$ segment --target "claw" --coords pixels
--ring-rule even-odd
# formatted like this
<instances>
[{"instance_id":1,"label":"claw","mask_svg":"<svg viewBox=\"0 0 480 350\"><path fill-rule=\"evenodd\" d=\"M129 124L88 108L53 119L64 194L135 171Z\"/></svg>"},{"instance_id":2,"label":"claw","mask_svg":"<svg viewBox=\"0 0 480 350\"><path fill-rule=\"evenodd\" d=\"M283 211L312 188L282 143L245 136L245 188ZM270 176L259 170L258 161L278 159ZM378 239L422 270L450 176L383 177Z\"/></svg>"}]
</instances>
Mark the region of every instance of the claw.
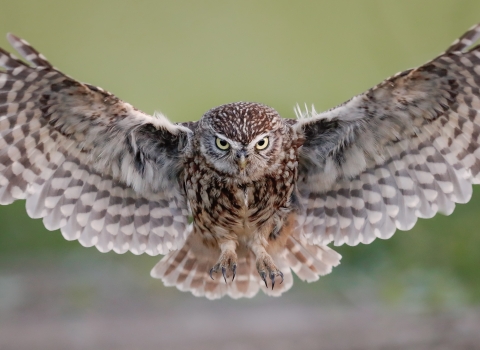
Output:
<instances>
[{"instance_id":1,"label":"claw","mask_svg":"<svg viewBox=\"0 0 480 350\"><path fill-rule=\"evenodd\" d=\"M223 278L224 276L225 283L227 283L226 276L226 269L223 265L222 268L221 267Z\"/></svg>"},{"instance_id":2,"label":"claw","mask_svg":"<svg viewBox=\"0 0 480 350\"><path fill-rule=\"evenodd\" d=\"M209 274L212 280L214 280L213 275L212 276L213 272L215 272L217 271L214 271L214 267L212 267L209 272Z\"/></svg>"},{"instance_id":3,"label":"claw","mask_svg":"<svg viewBox=\"0 0 480 350\"><path fill-rule=\"evenodd\" d=\"M261 277L264 282L266 287L268 288L267 282L266 279L266 274L263 270L260 274Z\"/></svg>"},{"instance_id":4,"label":"claw","mask_svg":"<svg viewBox=\"0 0 480 350\"><path fill-rule=\"evenodd\" d=\"M236 274L237 265L235 263L232 268L233 275L232 282L234 281Z\"/></svg>"},{"instance_id":5,"label":"claw","mask_svg":"<svg viewBox=\"0 0 480 350\"><path fill-rule=\"evenodd\" d=\"M272 283L272 290L274 289L275 281L275 274L276 273L272 272L270 274L270 279Z\"/></svg>"},{"instance_id":6,"label":"claw","mask_svg":"<svg viewBox=\"0 0 480 350\"><path fill-rule=\"evenodd\" d=\"M280 284L282 284L284 280L284 276L282 272L280 270L279 272L279 276L281 277L281 281Z\"/></svg>"}]
</instances>

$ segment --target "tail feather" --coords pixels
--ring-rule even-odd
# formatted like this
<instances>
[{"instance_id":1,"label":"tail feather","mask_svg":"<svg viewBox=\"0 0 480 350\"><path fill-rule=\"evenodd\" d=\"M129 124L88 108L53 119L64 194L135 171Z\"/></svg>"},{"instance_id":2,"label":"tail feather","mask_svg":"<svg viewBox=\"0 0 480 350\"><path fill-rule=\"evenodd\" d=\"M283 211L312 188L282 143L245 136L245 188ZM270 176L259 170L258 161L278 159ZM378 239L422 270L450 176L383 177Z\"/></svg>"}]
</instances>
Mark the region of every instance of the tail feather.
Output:
<instances>
[{"instance_id":1,"label":"tail feather","mask_svg":"<svg viewBox=\"0 0 480 350\"><path fill-rule=\"evenodd\" d=\"M290 289L293 284L292 269L301 280L310 282L318 280L319 276L330 273L333 267L339 265L340 255L328 247L324 246L316 246L308 244L306 240L290 237L285 248L282 253L272 256L277 266L284 274L284 281L280 284L278 279L274 289L266 288L257 271L255 261L255 256L247 249L237 249L238 258L235 281L231 281L232 276L228 276L227 284L221 275L217 274L213 281L209 275L209 270L217 261L219 254L218 249L211 248L207 249L203 246L201 250L198 249L199 243L191 234L182 248L167 255L151 270L152 277L161 279L166 286L175 286L182 291L188 291L197 296L204 296L209 299L217 299L227 295L234 299L243 297L250 298L256 295L260 289L269 296L278 296Z\"/></svg>"},{"instance_id":2,"label":"tail feather","mask_svg":"<svg viewBox=\"0 0 480 350\"><path fill-rule=\"evenodd\" d=\"M255 261L251 253L250 254L239 257L238 262L237 269L237 273L235 278L235 282L231 286L232 292L231 290L230 297L235 298L245 297L250 298L254 296L258 292L259 286L260 281L256 274Z\"/></svg>"},{"instance_id":3,"label":"tail feather","mask_svg":"<svg viewBox=\"0 0 480 350\"><path fill-rule=\"evenodd\" d=\"M302 281L312 282L318 280L319 277L330 273L333 267L337 266L340 262L341 256L336 252L327 246L320 246L308 244L305 238L296 238L290 237L286 246L286 258L289 263L289 266Z\"/></svg>"},{"instance_id":4,"label":"tail feather","mask_svg":"<svg viewBox=\"0 0 480 350\"><path fill-rule=\"evenodd\" d=\"M217 299L227 295L235 299L243 297L251 298L256 294L260 288L260 280L256 271L255 266L254 259L251 253L247 255L239 256L235 280L225 282L222 276L217 274L212 281L209 275L209 269L215 264L219 254L212 249L212 254L204 255L199 259L195 256L188 240L180 250L171 252L167 255L152 269L151 273L152 277L161 279L166 286L175 286L182 291L188 291L197 296L204 296L210 299Z\"/></svg>"}]
</instances>

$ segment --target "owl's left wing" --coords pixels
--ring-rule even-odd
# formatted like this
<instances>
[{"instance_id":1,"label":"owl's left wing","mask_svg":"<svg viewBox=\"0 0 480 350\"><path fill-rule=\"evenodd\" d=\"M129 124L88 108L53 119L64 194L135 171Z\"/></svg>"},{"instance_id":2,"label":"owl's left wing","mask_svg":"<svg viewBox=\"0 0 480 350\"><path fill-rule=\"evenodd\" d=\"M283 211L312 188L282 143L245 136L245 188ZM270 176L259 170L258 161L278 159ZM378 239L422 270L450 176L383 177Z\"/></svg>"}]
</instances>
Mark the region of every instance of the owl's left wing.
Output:
<instances>
[{"instance_id":1,"label":"owl's left wing","mask_svg":"<svg viewBox=\"0 0 480 350\"><path fill-rule=\"evenodd\" d=\"M440 212L447 214L452 212L456 203L465 203L471 198L472 185L480 181L480 47L467 48L480 37L480 24L473 27L444 53L421 67L399 73L364 93L329 111L318 114L313 110L293 126L304 135L305 141L300 151L298 193L301 206L298 224L299 228L311 243L328 243L356 245L360 242L369 243L377 237L388 238L398 229L407 230L413 227L418 217L429 218Z\"/></svg>"},{"instance_id":2,"label":"owl's left wing","mask_svg":"<svg viewBox=\"0 0 480 350\"><path fill-rule=\"evenodd\" d=\"M8 39L30 65L0 49L0 90L0 204L8 204L17 199L27 199L27 212L31 217L42 218L48 230L60 229L65 238L71 240L78 239L83 246L95 246L102 251L114 250L119 253L130 251L134 253L163 254L180 247L187 235L188 211L179 177L183 166L183 152L188 145L193 125L172 124L164 116L152 117L138 110L102 89L76 81L52 67L46 59L22 39L9 34Z\"/></svg>"}]
</instances>

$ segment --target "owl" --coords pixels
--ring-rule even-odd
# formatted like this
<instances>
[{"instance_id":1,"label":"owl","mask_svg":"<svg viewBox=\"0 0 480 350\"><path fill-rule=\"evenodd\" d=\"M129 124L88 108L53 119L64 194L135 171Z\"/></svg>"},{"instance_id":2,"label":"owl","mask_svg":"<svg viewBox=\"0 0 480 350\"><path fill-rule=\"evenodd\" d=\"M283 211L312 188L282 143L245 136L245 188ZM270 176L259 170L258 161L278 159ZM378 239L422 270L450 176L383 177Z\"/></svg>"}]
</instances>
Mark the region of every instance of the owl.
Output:
<instances>
[{"instance_id":1,"label":"owl","mask_svg":"<svg viewBox=\"0 0 480 350\"><path fill-rule=\"evenodd\" d=\"M259 103L245 102L230 103L208 110L198 122L172 123L161 114L148 115L98 87L76 81L55 68L24 40L8 34L8 40L26 61L20 60L0 49L0 133L0 203L5 205L25 198L27 212L31 218L42 218L46 229L60 231L67 240L77 240L84 246L94 246L101 252L165 255L150 273L170 286L212 299L228 295L233 298L252 297L261 289L268 295L279 295L291 288L294 273L302 280L311 282L328 273L340 263L340 255L326 245L370 243L376 238L388 239L397 229L410 230L419 218L430 218L438 212L450 215L456 203L465 203L471 198L473 184L480 182L480 46L469 48L480 36L480 25L476 25L436 58L419 67L398 73L365 92L326 112L296 109L297 119L283 119L274 109Z\"/></svg>"}]
</instances>

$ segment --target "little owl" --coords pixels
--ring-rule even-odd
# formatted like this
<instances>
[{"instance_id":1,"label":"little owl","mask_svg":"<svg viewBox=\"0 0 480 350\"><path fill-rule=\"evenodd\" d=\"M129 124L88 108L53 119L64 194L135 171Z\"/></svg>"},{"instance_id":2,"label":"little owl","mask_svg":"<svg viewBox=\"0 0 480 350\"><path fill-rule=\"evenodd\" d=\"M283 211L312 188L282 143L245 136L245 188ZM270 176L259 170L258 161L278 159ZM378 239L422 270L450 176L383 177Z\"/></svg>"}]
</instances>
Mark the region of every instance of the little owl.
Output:
<instances>
[{"instance_id":1,"label":"little owl","mask_svg":"<svg viewBox=\"0 0 480 350\"><path fill-rule=\"evenodd\" d=\"M0 204L8 204L18 199L26 199L26 210L31 218L42 218L47 230L60 229L64 237L105 252L166 255L153 269L150 275L193 295L218 298L226 294L234 298L255 296L259 289L270 295L279 295L293 286L292 269L301 280L314 281L340 263L340 256L326 245L370 243L377 237L390 238L397 229L410 230L419 218L430 218L438 212L450 215L456 203L468 202L472 193L472 184L480 182L480 48L471 46L480 36L480 24L473 27L439 56L418 68L401 72L335 108L322 113L296 110L297 119L283 119L274 109L258 103L240 102L227 104L208 110L198 122L172 123L162 115L147 115L100 88L79 82L60 72L24 40L8 34L8 40L29 64L0 49L0 139Z\"/></svg>"}]
</instances>

